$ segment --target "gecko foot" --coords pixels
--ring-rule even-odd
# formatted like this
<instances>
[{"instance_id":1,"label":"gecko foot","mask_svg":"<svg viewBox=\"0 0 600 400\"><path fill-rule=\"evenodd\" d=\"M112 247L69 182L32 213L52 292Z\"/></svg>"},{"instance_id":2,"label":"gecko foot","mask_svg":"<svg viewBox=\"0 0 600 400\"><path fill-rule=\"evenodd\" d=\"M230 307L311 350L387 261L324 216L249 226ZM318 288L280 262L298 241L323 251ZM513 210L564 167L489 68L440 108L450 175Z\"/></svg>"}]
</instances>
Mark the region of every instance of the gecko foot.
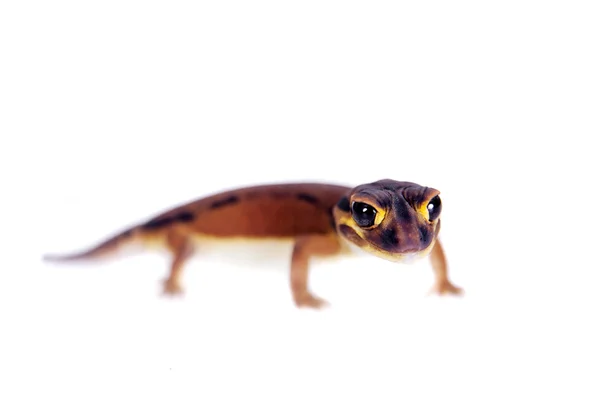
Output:
<instances>
[{"instance_id":1,"label":"gecko foot","mask_svg":"<svg viewBox=\"0 0 600 400\"><path fill-rule=\"evenodd\" d=\"M176 280L172 279L167 279L163 281L163 293L164 295L175 296L180 296L184 293L182 286Z\"/></svg>"},{"instance_id":2,"label":"gecko foot","mask_svg":"<svg viewBox=\"0 0 600 400\"><path fill-rule=\"evenodd\" d=\"M325 300L321 298L315 296L307 292L299 295L294 295L294 301L297 307L301 308L305 307L307 308L320 309L329 306L329 303Z\"/></svg>"},{"instance_id":3,"label":"gecko foot","mask_svg":"<svg viewBox=\"0 0 600 400\"><path fill-rule=\"evenodd\" d=\"M430 292L430 293L434 293L440 295L450 294L453 295L462 295L465 291L461 288L456 286L446 279L446 280L437 281L434 285Z\"/></svg>"}]
</instances>

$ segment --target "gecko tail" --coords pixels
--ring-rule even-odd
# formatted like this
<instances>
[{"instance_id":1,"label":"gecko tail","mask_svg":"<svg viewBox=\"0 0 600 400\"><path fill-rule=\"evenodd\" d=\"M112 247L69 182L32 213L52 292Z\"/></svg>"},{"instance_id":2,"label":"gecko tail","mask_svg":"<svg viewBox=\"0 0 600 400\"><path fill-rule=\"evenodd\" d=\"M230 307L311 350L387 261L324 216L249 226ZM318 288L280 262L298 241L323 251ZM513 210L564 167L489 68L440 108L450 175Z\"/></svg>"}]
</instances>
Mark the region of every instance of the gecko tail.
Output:
<instances>
[{"instance_id":1,"label":"gecko tail","mask_svg":"<svg viewBox=\"0 0 600 400\"><path fill-rule=\"evenodd\" d=\"M130 229L114 236L92 248L81 252L66 254L47 254L43 255L42 260L46 262L62 262L94 260L115 254L127 243L131 241L135 233L135 229Z\"/></svg>"}]
</instances>

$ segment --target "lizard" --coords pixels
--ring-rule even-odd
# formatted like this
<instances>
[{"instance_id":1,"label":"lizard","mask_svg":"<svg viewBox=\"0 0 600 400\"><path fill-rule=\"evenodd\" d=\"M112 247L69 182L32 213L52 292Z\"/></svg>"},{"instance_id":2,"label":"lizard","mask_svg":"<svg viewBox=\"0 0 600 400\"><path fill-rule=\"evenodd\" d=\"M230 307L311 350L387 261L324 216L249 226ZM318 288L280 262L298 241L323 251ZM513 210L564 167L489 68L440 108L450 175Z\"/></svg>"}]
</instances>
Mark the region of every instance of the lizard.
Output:
<instances>
[{"instance_id":1,"label":"lizard","mask_svg":"<svg viewBox=\"0 0 600 400\"><path fill-rule=\"evenodd\" d=\"M439 190L411 182L384 179L354 187L322 183L275 183L237 188L210 195L170 209L134 226L128 228L87 250L70 254L46 254L43 259L49 262L92 260L111 255L130 242L153 242L165 247L171 255L170 270L163 282L163 292L166 296L183 294L181 279L183 267L202 245L202 240L255 239L290 239L293 243L290 266L289 283L294 303L297 307L320 308L329 304L326 300L315 295L308 288L310 261L312 257L331 256L358 249L380 258L394 262L404 262L429 256L434 271L435 283L432 290L439 294L462 294L464 290L449 281L446 258L439 236L442 205Z\"/></svg>"}]
</instances>

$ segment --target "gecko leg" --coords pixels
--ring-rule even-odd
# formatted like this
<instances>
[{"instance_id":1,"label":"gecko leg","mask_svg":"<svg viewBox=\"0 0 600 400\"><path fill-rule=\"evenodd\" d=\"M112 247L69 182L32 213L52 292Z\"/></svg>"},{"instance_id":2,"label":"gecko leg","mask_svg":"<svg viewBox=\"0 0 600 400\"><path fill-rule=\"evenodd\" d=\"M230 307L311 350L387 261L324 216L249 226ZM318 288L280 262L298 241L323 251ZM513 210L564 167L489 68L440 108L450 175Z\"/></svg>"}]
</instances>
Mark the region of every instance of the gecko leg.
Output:
<instances>
[{"instance_id":1,"label":"gecko leg","mask_svg":"<svg viewBox=\"0 0 600 400\"><path fill-rule=\"evenodd\" d=\"M181 275L183 267L185 263L193 253L193 248L188 237L185 235L172 231L167 234L167 245L173 256L169 275L163 282L163 293L170 295L179 295L183 293L183 290L181 284Z\"/></svg>"},{"instance_id":2,"label":"gecko leg","mask_svg":"<svg viewBox=\"0 0 600 400\"><path fill-rule=\"evenodd\" d=\"M297 238L294 245L292 256L290 276L290 283L294 301L297 307L320 308L328 304L325 300L317 297L310 293L308 289L308 279L309 261L312 256L319 256L333 255L337 253L341 250L341 246L337 238L331 236L315 235L313 236L302 236Z\"/></svg>"},{"instance_id":3,"label":"gecko leg","mask_svg":"<svg viewBox=\"0 0 600 400\"><path fill-rule=\"evenodd\" d=\"M435 282L432 291L440 295L446 294L446 293L459 295L463 293L463 289L456 286L449 281L447 269L447 263L442 246L439 240L436 240L430 256L431 261L435 276Z\"/></svg>"}]
</instances>

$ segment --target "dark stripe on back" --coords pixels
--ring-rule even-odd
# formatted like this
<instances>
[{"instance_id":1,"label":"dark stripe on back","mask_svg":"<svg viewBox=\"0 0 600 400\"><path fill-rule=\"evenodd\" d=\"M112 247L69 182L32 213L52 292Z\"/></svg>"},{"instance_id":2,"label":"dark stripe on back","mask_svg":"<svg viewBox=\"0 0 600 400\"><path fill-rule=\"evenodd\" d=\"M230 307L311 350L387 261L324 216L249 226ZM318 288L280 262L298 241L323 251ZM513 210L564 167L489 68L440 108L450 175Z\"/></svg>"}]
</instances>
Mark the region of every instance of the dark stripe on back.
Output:
<instances>
[{"instance_id":1,"label":"dark stripe on back","mask_svg":"<svg viewBox=\"0 0 600 400\"><path fill-rule=\"evenodd\" d=\"M164 218L154 219L146 223L142 226L144 229L151 230L159 229L169 225L172 223L172 218L168 217Z\"/></svg>"},{"instance_id":2,"label":"dark stripe on back","mask_svg":"<svg viewBox=\"0 0 600 400\"><path fill-rule=\"evenodd\" d=\"M298 195L297 193L297 198L301 200L315 205L318 204L318 200L316 197L309 194L303 193L299 193Z\"/></svg>"},{"instance_id":3,"label":"dark stripe on back","mask_svg":"<svg viewBox=\"0 0 600 400\"><path fill-rule=\"evenodd\" d=\"M165 227L171 224L179 222L183 223L190 222L194 220L195 216L194 214L188 211L184 211L180 213L173 216L154 219L141 226L145 229L151 230L158 229Z\"/></svg>"},{"instance_id":4,"label":"dark stripe on back","mask_svg":"<svg viewBox=\"0 0 600 400\"><path fill-rule=\"evenodd\" d=\"M216 209L224 206L233 204L238 202L239 198L236 196L231 196L224 199L218 200L212 203L210 207L212 209Z\"/></svg>"},{"instance_id":5,"label":"dark stripe on back","mask_svg":"<svg viewBox=\"0 0 600 400\"><path fill-rule=\"evenodd\" d=\"M193 213L186 211L176 215L172 218L175 218L173 219L179 222L190 222L194 220L195 216Z\"/></svg>"}]
</instances>

